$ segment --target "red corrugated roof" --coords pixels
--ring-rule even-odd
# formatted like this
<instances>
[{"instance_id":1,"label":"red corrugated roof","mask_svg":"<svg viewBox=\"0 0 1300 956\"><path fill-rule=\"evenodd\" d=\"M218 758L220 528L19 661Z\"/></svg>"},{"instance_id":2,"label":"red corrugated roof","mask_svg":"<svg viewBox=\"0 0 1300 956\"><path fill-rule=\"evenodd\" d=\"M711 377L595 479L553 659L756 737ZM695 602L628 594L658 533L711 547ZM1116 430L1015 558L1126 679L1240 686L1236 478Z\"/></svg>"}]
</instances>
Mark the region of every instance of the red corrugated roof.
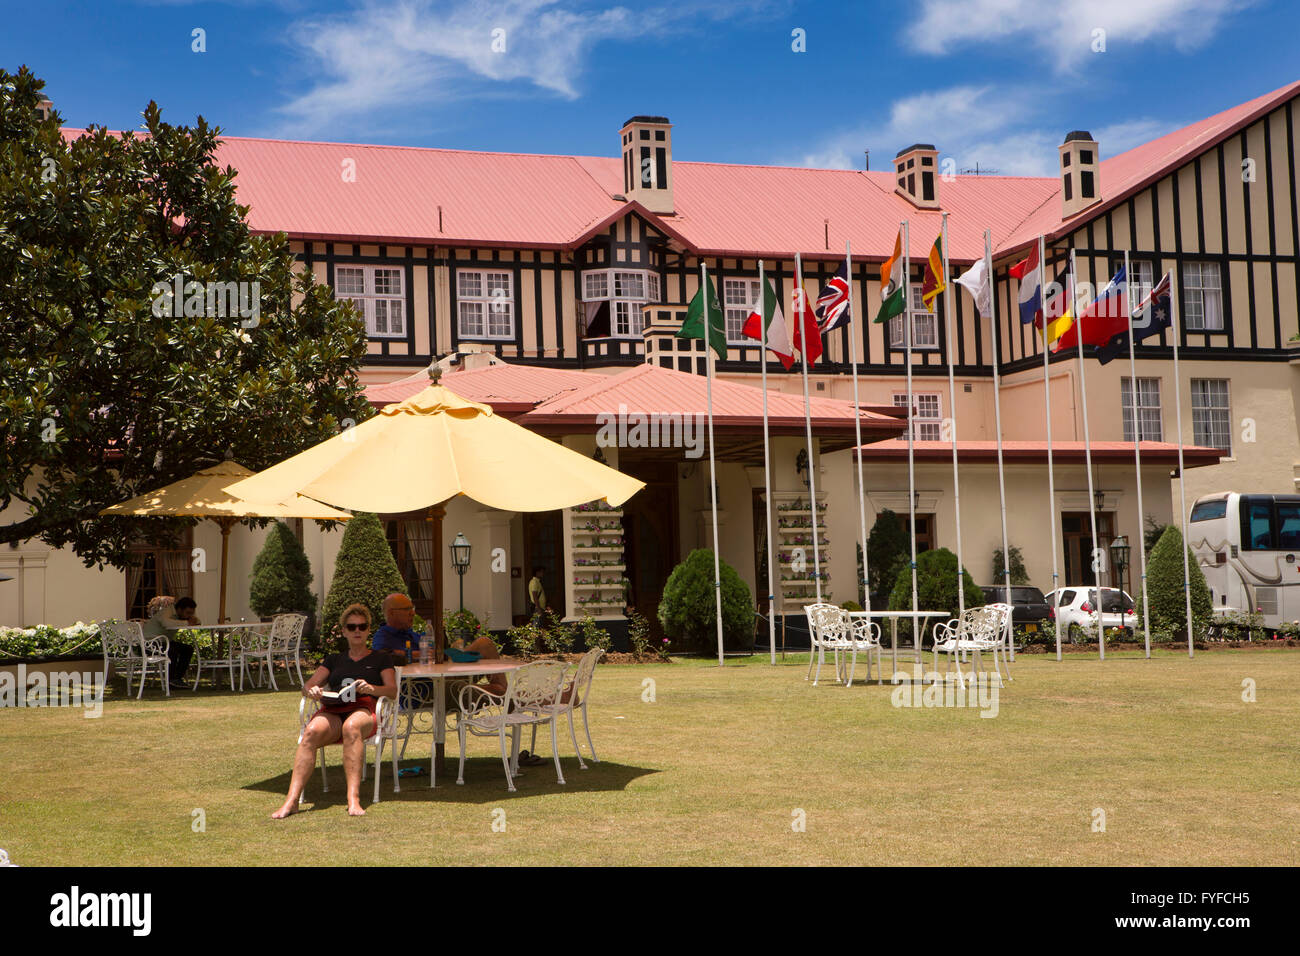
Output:
<instances>
[{"instance_id":1,"label":"red corrugated roof","mask_svg":"<svg viewBox=\"0 0 1300 956\"><path fill-rule=\"evenodd\" d=\"M1047 446L1046 441L1003 441L1003 462L1047 464ZM1094 463L1131 464L1135 461L1133 442L1111 441L1092 441L1091 456ZM864 460L907 460L907 440L893 439L863 446L860 450ZM957 445L959 462L996 462L997 441L959 441ZM1142 441L1140 450L1143 464L1178 465L1178 444ZM952 446L950 442L934 441L918 441L913 443L915 460L951 462ZM1085 443L1081 441L1054 441L1051 445L1054 463L1076 464L1085 462ZM1195 446L1183 446L1184 462L1188 468L1217 464L1224 453L1217 449Z\"/></svg>"},{"instance_id":2,"label":"red corrugated roof","mask_svg":"<svg viewBox=\"0 0 1300 956\"><path fill-rule=\"evenodd\" d=\"M1009 253L1043 235L1050 239L1062 235L1142 189L1300 93L1300 80L1102 161L1100 165L1100 184L1103 200L1067 221L1061 220L1061 200L1059 184L1053 179L1051 193L1040 206L1004 238L999 253ZM1105 142L1098 144L1101 150L1105 150Z\"/></svg>"},{"instance_id":3,"label":"red corrugated roof","mask_svg":"<svg viewBox=\"0 0 1300 956\"><path fill-rule=\"evenodd\" d=\"M894 192L894 173L674 161L674 215L658 216L612 196L622 193L622 158L541 155L227 137L220 142L218 163L236 167L238 200L250 207L249 223L256 232L286 231L293 238L432 245L573 248L626 212L636 210L690 250L713 255L840 258L847 238L857 258L881 261L890 254L901 219L911 220L911 256L923 259L940 229L941 211L919 210ZM1101 162L1100 183L1104 200L1063 224L1057 177L958 176L940 183L940 197L949 216L950 258L962 265L983 255L983 229L991 228L996 254L1016 252L1042 233L1053 238L1095 216L1299 93L1299 81Z\"/></svg>"},{"instance_id":4,"label":"red corrugated roof","mask_svg":"<svg viewBox=\"0 0 1300 956\"><path fill-rule=\"evenodd\" d=\"M597 417L626 411L654 415L703 415L707 413L707 383L704 377L646 364L609 376L599 376L601 380L546 401L518 420L525 426L595 425ZM713 413L716 428L742 427L749 430L762 422L762 389L714 378L712 385ZM854 403L835 399L813 398L809 401L814 435L833 433L841 437L854 431ZM768 390L768 417L773 434L803 434L805 426L803 396ZM862 434L883 437L897 435L907 427L904 421L862 410Z\"/></svg>"},{"instance_id":5,"label":"red corrugated roof","mask_svg":"<svg viewBox=\"0 0 1300 956\"><path fill-rule=\"evenodd\" d=\"M463 398L490 405L498 412L524 411L557 395L591 385L607 377L596 373L543 367L500 364L473 370L456 370L442 376L441 383ZM366 387L365 392L367 400L378 406L405 400L428 386L429 380L426 370L392 382Z\"/></svg>"}]
</instances>

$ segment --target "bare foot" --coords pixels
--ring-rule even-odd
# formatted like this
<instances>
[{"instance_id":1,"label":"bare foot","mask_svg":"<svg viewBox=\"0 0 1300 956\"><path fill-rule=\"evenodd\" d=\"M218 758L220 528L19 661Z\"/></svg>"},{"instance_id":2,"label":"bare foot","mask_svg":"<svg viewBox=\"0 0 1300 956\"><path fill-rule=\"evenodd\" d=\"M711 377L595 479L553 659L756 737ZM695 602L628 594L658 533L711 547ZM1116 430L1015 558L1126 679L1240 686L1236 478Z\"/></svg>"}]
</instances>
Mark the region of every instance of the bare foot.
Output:
<instances>
[{"instance_id":1,"label":"bare foot","mask_svg":"<svg viewBox=\"0 0 1300 956\"><path fill-rule=\"evenodd\" d=\"M284 819L296 811L297 807L297 800L289 800L280 808L271 814L271 818L276 819Z\"/></svg>"},{"instance_id":2,"label":"bare foot","mask_svg":"<svg viewBox=\"0 0 1300 956\"><path fill-rule=\"evenodd\" d=\"M361 806L359 802L349 802L348 807L348 814L351 816L361 816L366 814L365 809Z\"/></svg>"}]
</instances>

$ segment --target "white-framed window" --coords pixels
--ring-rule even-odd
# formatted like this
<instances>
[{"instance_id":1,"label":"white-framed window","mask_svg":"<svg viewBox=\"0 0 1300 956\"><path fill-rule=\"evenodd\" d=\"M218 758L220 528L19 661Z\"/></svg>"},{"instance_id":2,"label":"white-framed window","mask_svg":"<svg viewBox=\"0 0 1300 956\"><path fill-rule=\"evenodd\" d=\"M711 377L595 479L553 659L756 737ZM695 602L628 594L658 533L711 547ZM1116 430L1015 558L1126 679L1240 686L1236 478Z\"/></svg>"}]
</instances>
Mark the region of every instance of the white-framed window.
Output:
<instances>
[{"instance_id":1,"label":"white-framed window","mask_svg":"<svg viewBox=\"0 0 1300 956\"><path fill-rule=\"evenodd\" d=\"M510 272L491 270L463 270L457 270L457 291L459 322L459 339L513 339L515 334L513 277Z\"/></svg>"},{"instance_id":2,"label":"white-framed window","mask_svg":"<svg viewBox=\"0 0 1300 956\"><path fill-rule=\"evenodd\" d=\"M406 337L405 304L402 269L377 266L339 266L334 269L334 289L336 298L350 300L364 316L368 337Z\"/></svg>"},{"instance_id":3,"label":"white-framed window","mask_svg":"<svg viewBox=\"0 0 1300 956\"><path fill-rule=\"evenodd\" d=\"M1151 292L1153 287L1153 265L1150 261L1130 260L1127 284L1128 301L1131 309L1135 311Z\"/></svg>"},{"instance_id":4,"label":"white-framed window","mask_svg":"<svg viewBox=\"0 0 1300 956\"><path fill-rule=\"evenodd\" d=\"M759 283L757 279L744 279L724 278L723 283L723 302L726 337L729 343L747 344L753 342L743 335L742 328L758 297Z\"/></svg>"},{"instance_id":5,"label":"white-framed window","mask_svg":"<svg viewBox=\"0 0 1300 956\"><path fill-rule=\"evenodd\" d=\"M661 301L659 274L649 270L611 269L586 270L582 274L582 297L584 302L610 301L611 334L620 337L640 337L642 332L643 305Z\"/></svg>"},{"instance_id":6,"label":"white-framed window","mask_svg":"<svg viewBox=\"0 0 1300 956\"><path fill-rule=\"evenodd\" d=\"M1184 295L1180 303L1186 329L1201 331L1224 331L1221 281L1219 264L1215 262L1185 263L1182 268Z\"/></svg>"},{"instance_id":7,"label":"white-framed window","mask_svg":"<svg viewBox=\"0 0 1300 956\"><path fill-rule=\"evenodd\" d=\"M1228 379L1200 379L1192 378L1191 389L1194 441L1198 446L1222 449L1231 457L1229 386Z\"/></svg>"},{"instance_id":8,"label":"white-framed window","mask_svg":"<svg viewBox=\"0 0 1300 956\"><path fill-rule=\"evenodd\" d=\"M926 308L922 298L922 283L916 282L910 285L911 308L907 311L912 320L912 349L934 349L938 348L937 325L937 315L929 312ZM905 348L904 337L903 315L890 318L890 346L896 348Z\"/></svg>"},{"instance_id":9,"label":"white-framed window","mask_svg":"<svg viewBox=\"0 0 1300 956\"><path fill-rule=\"evenodd\" d=\"M622 300L613 300L611 304L613 320L612 335L623 337L638 337L642 334L644 312L642 303L634 301Z\"/></svg>"},{"instance_id":10,"label":"white-framed window","mask_svg":"<svg viewBox=\"0 0 1300 956\"><path fill-rule=\"evenodd\" d=\"M913 392L913 414L911 419L913 441L940 441L942 433L941 404L941 393L919 393ZM907 408L907 393L894 393L893 398L893 406ZM899 437L906 441L906 433Z\"/></svg>"},{"instance_id":11,"label":"white-framed window","mask_svg":"<svg viewBox=\"0 0 1300 956\"><path fill-rule=\"evenodd\" d=\"M1137 424L1140 429L1140 440L1162 442L1162 422L1160 396L1160 380L1156 378L1138 378L1136 393ZM1134 412L1135 398L1132 379L1125 377L1121 379L1121 398L1124 441L1129 442L1135 440Z\"/></svg>"}]
</instances>

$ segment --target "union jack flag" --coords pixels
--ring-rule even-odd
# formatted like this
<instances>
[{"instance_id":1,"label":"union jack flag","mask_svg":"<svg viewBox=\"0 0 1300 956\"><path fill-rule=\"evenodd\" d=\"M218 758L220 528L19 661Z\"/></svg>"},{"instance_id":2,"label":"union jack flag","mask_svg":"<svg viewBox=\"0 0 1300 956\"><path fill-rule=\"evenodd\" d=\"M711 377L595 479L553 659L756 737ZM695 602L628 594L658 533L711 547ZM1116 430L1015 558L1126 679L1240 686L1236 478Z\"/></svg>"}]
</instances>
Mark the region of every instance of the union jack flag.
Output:
<instances>
[{"instance_id":1,"label":"union jack flag","mask_svg":"<svg viewBox=\"0 0 1300 956\"><path fill-rule=\"evenodd\" d=\"M818 329L823 335L833 329L846 324L852 319L849 310L849 286L846 261L826 284L820 293L815 306L815 312L818 318Z\"/></svg>"}]
</instances>

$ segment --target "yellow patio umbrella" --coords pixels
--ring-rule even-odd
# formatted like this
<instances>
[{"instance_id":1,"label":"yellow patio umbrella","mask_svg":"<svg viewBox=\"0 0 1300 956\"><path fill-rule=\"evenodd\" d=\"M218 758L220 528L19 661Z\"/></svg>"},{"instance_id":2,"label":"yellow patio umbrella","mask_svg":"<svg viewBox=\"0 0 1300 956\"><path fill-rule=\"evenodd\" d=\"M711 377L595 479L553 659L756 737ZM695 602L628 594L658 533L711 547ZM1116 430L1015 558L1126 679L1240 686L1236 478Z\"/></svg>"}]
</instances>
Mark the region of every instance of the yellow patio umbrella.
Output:
<instances>
[{"instance_id":1,"label":"yellow patio umbrella","mask_svg":"<svg viewBox=\"0 0 1300 956\"><path fill-rule=\"evenodd\" d=\"M499 510L534 512L560 509L602 498L617 507L645 484L495 414L489 406L467 400L434 383L405 401L385 407L373 418L227 489L233 495L259 500L273 500L299 494L353 510L392 514L428 509L433 529L433 554L441 553L441 526L445 502L461 494ZM434 560L434 607L442 607L441 560ZM441 614L433 614L436 652L440 661L443 642Z\"/></svg>"},{"instance_id":2,"label":"yellow patio umbrella","mask_svg":"<svg viewBox=\"0 0 1300 956\"><path fill-rule=\"evenodd\" d=\"M306 497L289 494L272 501L257 501L229 494L224 487L255 474L236 462L228 461L203 469L189 477L102 510L99 515L167 517L200 517L215 520L221 529L222 543L220 593L218 624L225 621L228 543L229 533L234 524L247 518L312 518L324 520L349 520L352 516Z\"/></svg>"}]
</instances>

